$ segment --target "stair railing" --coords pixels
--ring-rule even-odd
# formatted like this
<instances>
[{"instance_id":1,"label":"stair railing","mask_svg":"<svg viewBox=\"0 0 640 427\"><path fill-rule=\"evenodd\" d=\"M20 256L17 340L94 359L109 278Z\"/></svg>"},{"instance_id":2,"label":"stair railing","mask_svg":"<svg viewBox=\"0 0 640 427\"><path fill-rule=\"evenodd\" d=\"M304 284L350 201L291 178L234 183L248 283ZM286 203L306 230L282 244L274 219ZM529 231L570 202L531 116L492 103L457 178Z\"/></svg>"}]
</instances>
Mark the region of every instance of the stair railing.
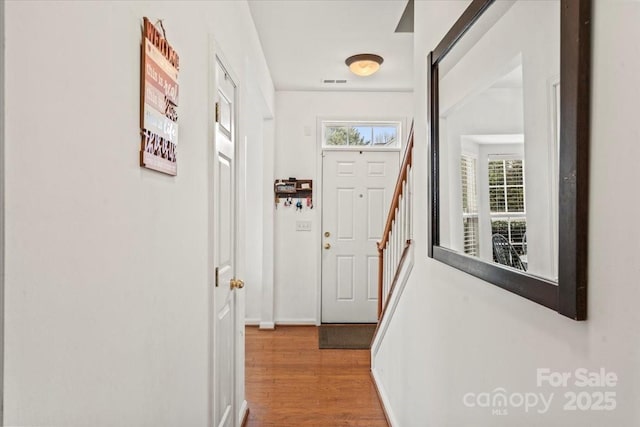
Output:
<instances>
[{"instance_id":1,"label":"stair railing","mask_svg":"<svg viewBox=\"0 0 640 427\"><path fill-rule=\"evenodd\" d=\"M412 184L413 126L409 136L404 157L395 188L390 208L385 225L381 241L377 243L379 256L378 271L378 320L382 318L395 284L399 270L405 258L412 239L412 222L411 218L412 206L411 188Z\"/></svg>"}]
</instances>

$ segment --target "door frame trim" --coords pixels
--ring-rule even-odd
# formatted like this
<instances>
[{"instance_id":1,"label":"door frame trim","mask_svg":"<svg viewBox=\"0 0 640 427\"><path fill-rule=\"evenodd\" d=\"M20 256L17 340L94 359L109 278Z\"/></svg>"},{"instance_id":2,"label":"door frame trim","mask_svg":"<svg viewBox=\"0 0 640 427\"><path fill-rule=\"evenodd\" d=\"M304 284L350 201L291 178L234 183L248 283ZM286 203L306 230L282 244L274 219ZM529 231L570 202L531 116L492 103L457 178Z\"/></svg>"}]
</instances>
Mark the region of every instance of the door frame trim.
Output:
<instances>
[{"instance_id":1,"label":"door frame trim","mask_svg":"<svg viewBox=\"0 0 640 427\"><path fill-rule=\"evenodd\" d=\"M372 122L379 121L383 122L396 121L401 123L401 136L407 135L407 117L395 116L337 116L325 116L317 115L316 120L316 173L317 181L314 185L314 205L317 210L318 221L319 227L314 235L315 255L317 263L318 272L316 280L316 326L321 325L322 321L322 251L321 246L324 223L323 213L323 160L325 151L345 151L343 150L335 150L324 148L322 144L322 123L326 121ZM402 137L399 151L401 157L406 147L406 141ZM396 149L391 150L387 149L373 150L369 149L370 152L387 151L396 151Z\"/></svg>"},{"instance_id":2,"label":"door frame trim","mask_svg":"<svg viewBox=\"0 0 640 427\"><path fill-rule=\"evenodd\" d=\"M5 161L5 75L4 66L0 70L0 160L3 166L0 172L0 426L4 426L4 362L5 348L4 344L5 336L5 283L4 279L5 273L5 170L6 172ZM5 0L0 0L0 54L3 60L2 63L5 64Z\"/></svg>"}]
</instances>

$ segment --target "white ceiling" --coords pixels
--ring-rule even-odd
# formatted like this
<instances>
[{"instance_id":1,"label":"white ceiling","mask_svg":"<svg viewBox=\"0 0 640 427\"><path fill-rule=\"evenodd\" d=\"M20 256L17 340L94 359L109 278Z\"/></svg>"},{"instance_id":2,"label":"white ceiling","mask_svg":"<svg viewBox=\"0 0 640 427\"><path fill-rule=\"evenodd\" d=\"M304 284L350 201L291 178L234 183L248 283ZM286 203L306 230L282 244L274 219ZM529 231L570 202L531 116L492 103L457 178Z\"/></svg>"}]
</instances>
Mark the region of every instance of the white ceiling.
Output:
<instances>
[{"instance_id":1,"label":"white ceiling","mask_svg":"<svg viewBox=\"0 0 640 427\"><path fill-rule=\"evenodd\" d=\"M276 90L340 90L363 91L411 91L413 86L413 33L394 33L408 0L250 0L249 4ZM384 62L377 73L368 77L359 77L351 73L345 64L345 58L358 53L373 53L384 57ZM347 79L346 84L324 84L323 79Z\"/></svg>"}]
</instances>

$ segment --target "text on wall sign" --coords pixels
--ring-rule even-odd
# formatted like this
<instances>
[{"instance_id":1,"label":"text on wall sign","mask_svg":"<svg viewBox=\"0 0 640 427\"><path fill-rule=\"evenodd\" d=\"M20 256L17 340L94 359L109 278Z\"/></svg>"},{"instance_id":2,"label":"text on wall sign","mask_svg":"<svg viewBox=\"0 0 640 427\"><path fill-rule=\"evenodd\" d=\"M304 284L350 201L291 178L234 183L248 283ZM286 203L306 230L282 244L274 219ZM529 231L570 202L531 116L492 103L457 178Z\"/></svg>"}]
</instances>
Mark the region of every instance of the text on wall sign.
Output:
<instances>
[{"instance_id":1,"label":"text on wall sign","mask_svg":"<svg viewBox=\"0 0 640 427\"><path fill-rule=\"evenodd\" d=\"M152 22L144 16L143 37L141 48L141 143L140 162L141 166L171 175L177 175L178 116L177 111L179 96L178 74L179 68L179 56Z\"/></svg>"}]
</instances>

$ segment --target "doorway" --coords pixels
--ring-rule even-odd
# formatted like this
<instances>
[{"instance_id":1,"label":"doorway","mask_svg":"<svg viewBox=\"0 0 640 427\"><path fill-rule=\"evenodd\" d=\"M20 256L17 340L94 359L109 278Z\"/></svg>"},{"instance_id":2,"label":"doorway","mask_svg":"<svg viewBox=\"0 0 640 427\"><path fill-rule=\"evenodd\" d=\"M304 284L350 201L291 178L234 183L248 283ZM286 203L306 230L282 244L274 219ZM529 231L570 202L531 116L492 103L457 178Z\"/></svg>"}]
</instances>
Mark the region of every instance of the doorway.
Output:
<instances>
[{"instance_id":1,"label":"doorway","mask_svg":"<svg viewBox=\"0 0 640 427\"><path fill-rule=\"evenodd\" d=\"M399 169L399 151L354 151L323 151L322 168L322 238L321 323L377 323L378 254L376 244L380 241Z\"/></svg>"}]
</instances>

